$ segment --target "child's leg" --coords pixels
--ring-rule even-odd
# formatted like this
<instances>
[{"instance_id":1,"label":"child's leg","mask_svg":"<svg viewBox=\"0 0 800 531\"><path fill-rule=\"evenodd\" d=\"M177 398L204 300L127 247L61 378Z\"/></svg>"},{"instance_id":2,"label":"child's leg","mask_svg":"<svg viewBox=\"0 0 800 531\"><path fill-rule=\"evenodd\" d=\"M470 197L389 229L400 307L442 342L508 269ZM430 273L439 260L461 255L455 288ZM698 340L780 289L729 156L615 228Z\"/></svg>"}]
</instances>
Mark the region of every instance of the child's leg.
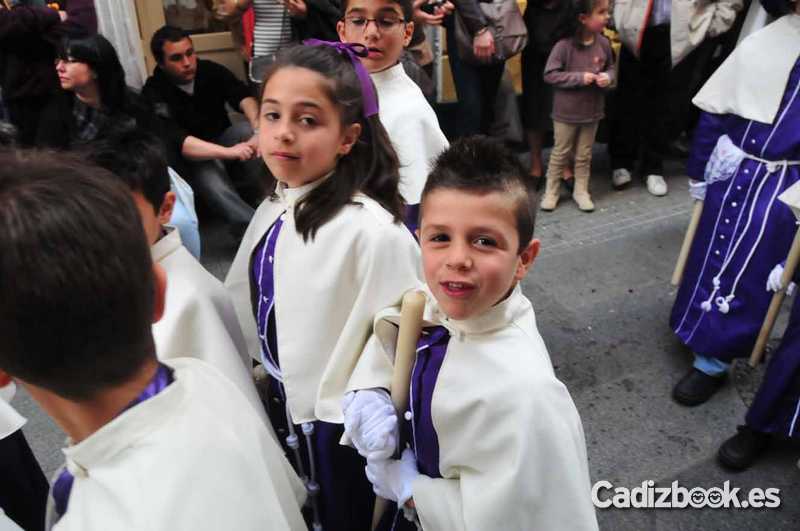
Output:
<instances>
[{"instance_id":1,"label":"child's leg","mask_svg":"<svg viewBox=\"0 0 800 531\"><path fill-rule=\"evenodd\" d=\"M586 212L590 212L594 210L594 206L589 193L589 183L591 168L592 150L598 126L598 122L590 124L584 124L578 127L577 138L575 149L575 185L573 193L573 198L578 205L579 209Z\"/></svg>"},{"instance_id":2,"label":"child's leg","mask_svg":"<svg viewBox=\"0 0 800 531\"><path fill-rule=\"evenodd\" d=\"M560 184L563 174L564 167L567 163L569 156L574 144L577 131L579 126L560 122L554 120L554 146L552 150L548 166L546 188L544 196L541 203L541 209L547 211L555 209L559 200Z\"/></svg>"}]
</instances>

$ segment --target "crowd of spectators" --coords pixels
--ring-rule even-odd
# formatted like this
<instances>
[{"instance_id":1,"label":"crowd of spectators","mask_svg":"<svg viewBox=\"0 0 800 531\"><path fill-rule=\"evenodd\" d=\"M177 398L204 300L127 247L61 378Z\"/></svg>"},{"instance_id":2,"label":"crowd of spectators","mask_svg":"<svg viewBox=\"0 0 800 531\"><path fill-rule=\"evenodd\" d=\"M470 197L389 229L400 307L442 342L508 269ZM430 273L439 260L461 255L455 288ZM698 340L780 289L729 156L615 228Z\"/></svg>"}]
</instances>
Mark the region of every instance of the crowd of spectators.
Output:
<instances>
[{"instance_id":1,"label":"crowd of spectators","mask_svg":"<svg viewBox=\"0 0 800 531\"><path fill-rule=\"evenodd\" d=\"M2 118L16 126L20 145L73 149L104 135L110 129L131 122L161 137L172 168L187 180L207 210L223 218L234 236L240 236L272 182L257 152L257 86L276 51L287 45L308 38L336 40L341 8L339 0L215 0L214 12L242 38L249 83L241 80L221 64L198 58L190 34L181 28L165 26L151 36L150 48L157 65L140 94L128 88L115 49L99 34L92 0L64 0L57 9L34 0L20 0L0 8L0 78ZM648 2L611 2L611 29L618 75L606 95L610 105L599 135L607 140L615 188L627 187L635 173L641 175L652 195L667 194L667 184L663 177L663 158L683 150L697 116L689 101L716 64L732 49L748 0L722 0L706 5L655 0ZM431 102L434 98L432 52L423 27L445 27L447 49L457 99L456 110L443 128L450 138L488 132L505 117L494 113L506 64L495 57L495 35L479 0L414 1L415 29L401 64ZM576 2L569 0L529 0L524 15L529 41L521 57L523 91L511 109L518 109L526 135L524 145L530 152L531 182L541 181L546 169L541 153L552 137L552 87L544 78L545 65L557 41L574 31ZM474 61L460 57L455 27L459 22L472 39ZM568 185L573 173L569 158L562 174ZM242 115L231 121L231 111Z\"/></svg>"}]
</instances>

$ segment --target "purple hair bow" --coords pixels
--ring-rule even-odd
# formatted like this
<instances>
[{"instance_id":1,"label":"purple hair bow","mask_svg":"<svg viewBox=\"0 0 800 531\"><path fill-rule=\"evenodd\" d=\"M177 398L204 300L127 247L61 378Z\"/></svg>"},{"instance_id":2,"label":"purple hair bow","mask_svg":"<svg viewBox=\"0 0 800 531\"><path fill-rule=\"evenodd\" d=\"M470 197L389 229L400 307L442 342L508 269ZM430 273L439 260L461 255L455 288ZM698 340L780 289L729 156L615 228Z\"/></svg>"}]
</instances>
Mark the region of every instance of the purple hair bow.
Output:
<instances>
[{"instance_id":1,"label":"purple hair bow","mask_svg":"<svg viewBox=\"0 0 800 531\"><path fill-rule=\"evenodd\" d=\"M346 43L335 41L328 41L316 39L308 39L303 41L303 45L310 46L325 46L333 48L341 54L347 55L351 62L359 79L361 87L363 100L364 112L365 117L370 117L378 114L378 105L377 96L369 74L364 66L361 62L360 57L367 57L368 53L367 47L361 44L355 43Z\"/></svg>"}]
</instances>

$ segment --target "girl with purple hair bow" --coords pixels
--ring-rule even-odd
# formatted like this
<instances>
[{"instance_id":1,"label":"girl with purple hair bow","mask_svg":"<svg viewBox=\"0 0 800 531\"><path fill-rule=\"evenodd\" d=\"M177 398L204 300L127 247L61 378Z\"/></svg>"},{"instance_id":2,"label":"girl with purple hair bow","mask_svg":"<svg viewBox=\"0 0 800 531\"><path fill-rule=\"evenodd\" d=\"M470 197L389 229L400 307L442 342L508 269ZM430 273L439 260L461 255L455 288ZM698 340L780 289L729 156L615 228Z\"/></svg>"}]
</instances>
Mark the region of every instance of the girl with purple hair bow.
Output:
<instances>
[{"instance_id":1,"label":"girl with purple hair bow","mask_svg":"<svg viewBox=\"0 0 800 531\"><path fill-rule=\"evenodd\" d=\"M376 91L359 58L367 52L361 45L306 40L307 45L282 49L265 75L260 100L259 150L263 159L278 182L275 192L261 204L248 228L226 279L253 358L261 362L268 373L268 416L297 473L305 480L309 498L305 513L313 528L327 531L369 529L375 496L364 472L366 462L352 447L339 445L344 431L341 399L347 390L363 388L353 371L372 328L374 315L381 309L398 303L404 293L419 284L419 249L412 235L403 225L397 156L379 120ZM392 403L384 390L374 390L375 399Z\"/></svg>"}]
</instances>

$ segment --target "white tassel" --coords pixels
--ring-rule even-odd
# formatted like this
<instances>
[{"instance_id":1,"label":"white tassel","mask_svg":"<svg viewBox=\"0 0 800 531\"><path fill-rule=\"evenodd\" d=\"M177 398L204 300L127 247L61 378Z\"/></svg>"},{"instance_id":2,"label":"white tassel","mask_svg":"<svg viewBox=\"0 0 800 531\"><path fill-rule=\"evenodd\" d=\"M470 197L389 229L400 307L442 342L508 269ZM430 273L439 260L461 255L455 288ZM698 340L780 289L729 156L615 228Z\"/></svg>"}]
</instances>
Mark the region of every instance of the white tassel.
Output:
<instances>
[{"instance_id":1,"label":"white tassel","mask_svg":"<svg viewBox=\"0 0 800 531\"><path fill-rule=\"evenodd\" d=\"M729 303L727 299L723 297L718 297L715 301L719 310L722 314L728 314L729 310L730 310Z\"/></svg>"},{"instance_id":2,"label":"white tassel","mask_svg":"<svg viewBox=\"0 0 800 531\"><path fill-rule=\"evenodd\" d=\"M711 302L707 300L700 304L703 311L707 312L711 311L712 305L711 307Z\"/></svg>"}]
</instances>

